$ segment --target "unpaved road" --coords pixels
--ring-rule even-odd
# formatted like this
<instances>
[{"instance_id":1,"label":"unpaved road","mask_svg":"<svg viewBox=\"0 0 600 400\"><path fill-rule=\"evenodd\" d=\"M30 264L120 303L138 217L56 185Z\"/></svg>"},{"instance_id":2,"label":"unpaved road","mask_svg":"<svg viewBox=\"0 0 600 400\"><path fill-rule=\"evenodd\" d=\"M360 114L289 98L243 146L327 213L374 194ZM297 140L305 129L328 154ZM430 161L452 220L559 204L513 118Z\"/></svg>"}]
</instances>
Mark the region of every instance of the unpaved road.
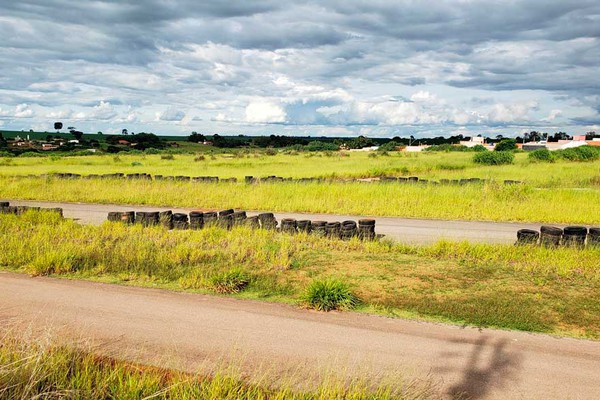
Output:
<instances>
[{"instance_id":1,"label":"unpaved road","mask_svg":"<svg viewBox=\"0 0 600 400\"><path fill-rule=\"evenodd\" d=\"M430 244L442 239L490 243L503 243L508 244L516 242L516 231L523 228L539 230L541 224L484 222L470 221L451 221L401 218L389 217L371 217L376 219L376 231L390 238L407 243L413 243ZM24 205L46 207L63 207L65 217L77 219L83 223L99 224L106 220L109 211L161 211L170 209L176 212L188 213L190 209L181 209L161 207L89 204L85 203L64 203L33 201L13 200L7 199L12 205ZM333 221L356 220L369 217L323 214L281 213L275 213L277 219L288 218Z\"/></svg>"},{"instance_id":2,"label":"unpaved road","mask_svg":"<svg viewBox=\"0 0 600 400\"><path fill-rule=\"evenodd\" d=\"M475 399L597 399L600 392L600 343L517 332L470 328L386 318L352 313L319 313L290 306L124 286L49 278L32 278L22 275L0 272L0 327L16 321L41 329L60 328L66 337L80 336L102 345L99 349L160 365L195 370L235 353L249 366L268 365L277 370L328 366L366 374L376 374L399 369L406 376L431 376L448 395L465 392Z\"/></svg>"}]
</instances>

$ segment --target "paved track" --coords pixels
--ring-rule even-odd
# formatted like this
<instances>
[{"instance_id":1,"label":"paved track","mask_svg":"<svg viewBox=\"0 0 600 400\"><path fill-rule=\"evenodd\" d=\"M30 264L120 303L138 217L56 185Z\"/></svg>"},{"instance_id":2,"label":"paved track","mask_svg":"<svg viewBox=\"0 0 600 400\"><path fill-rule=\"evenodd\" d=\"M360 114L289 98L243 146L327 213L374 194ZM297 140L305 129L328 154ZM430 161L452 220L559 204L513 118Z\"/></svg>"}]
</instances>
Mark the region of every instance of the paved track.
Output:
<instances>
[{"instance_id":1,"label":"paved track","mask_svg":"<svg viewBox=\"0 0 600 400\"><path fill-rule=\"evenodd\" d=\"M290 306L149 289L49 278L33 278L13 273L0 273L0 327L23 323L41 329L62 329L62 338L84 337L101 344L101 351L167 366L195 370L237 352L249 366L268 365L277 369L329 365L364 374L377 374L399 369L408 376L429 376L441 382L442 390L449 395L466 392L474 399L597 399L600 392L600 343L517 332L470 328L385 318L352 313L321 313L297 309Z\"/></svg>"},{"instance_id":2,"label":"paved track","mask_svg":"<svg viewBox=\"0 0 600 400\"><path fill-rule=\"evenodd\" d=\"M484 222L470 221L451 221L416 219L388 217L374 217L376 221L376 232L397 240L408 243L432 243L441 239L458 240L466 240L472 242L499 243L514 243L516 239L516 233L518 229L527 228L538 230L541 224ZM25 205L47 207L63 207L65 217L77 219L83 223L98 224L106 220L108 211L159 211L171 209L175 212L189 212L189 209L180 209L160 207L113 205L90 204L82 203L65 203L9 200L14 205ZM341 215L289 213L275 213L277 219L288 218L332 221L355 220L368 217Z\"/></svg>"}]
</instances>

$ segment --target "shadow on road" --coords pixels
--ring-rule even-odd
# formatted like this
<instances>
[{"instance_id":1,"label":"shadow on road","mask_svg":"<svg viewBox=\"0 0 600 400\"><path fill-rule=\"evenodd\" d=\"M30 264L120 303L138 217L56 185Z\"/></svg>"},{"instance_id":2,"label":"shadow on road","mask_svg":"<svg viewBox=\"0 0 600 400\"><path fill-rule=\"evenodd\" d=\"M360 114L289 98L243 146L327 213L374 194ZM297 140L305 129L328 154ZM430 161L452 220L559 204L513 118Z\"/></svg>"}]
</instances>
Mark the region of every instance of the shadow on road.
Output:
<instances>
[{"instance_id":1,"label":"shadow on road","mask_svg":"<svg viewBox=\"0 0 600 400\"><path fill-rule=\"evenodd\" d=\"M473 343L473 347L464 367L461 372L461 380L448 388L448 393L452 398L467 399L483 399L493 390L504 388L519 379L518 373L522 363L522 355L508 349L509 341L505 339L498 340L494 343L488 337L484 336ZM454 352L447 352L442 354L442 358L462 357L462 355ZM449 372L449 368L443 365L435 370ZM465 345L471 342L459 340L452 342Z\"/></svg>"}]
</instances>

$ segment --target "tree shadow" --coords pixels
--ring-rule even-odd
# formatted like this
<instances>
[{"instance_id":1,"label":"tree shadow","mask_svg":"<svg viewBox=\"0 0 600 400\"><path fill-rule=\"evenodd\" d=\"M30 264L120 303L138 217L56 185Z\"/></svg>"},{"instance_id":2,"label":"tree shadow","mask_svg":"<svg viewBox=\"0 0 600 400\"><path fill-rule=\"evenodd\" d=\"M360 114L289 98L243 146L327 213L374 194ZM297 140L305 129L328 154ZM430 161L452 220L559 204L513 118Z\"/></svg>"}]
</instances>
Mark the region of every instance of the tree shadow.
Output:
<instances>
[{"instance_id":1,"label":"tree shadow","mask_svg":"<svg viewBox=\"0 0 600 400\"><path fill-rule=\"evenodd\" d=\"M508 349L509 339L499 339L494 343L485 335L473 342L473 347L465 366L462 370L462 379L448 389L448 393L452 398L467 399L484 399L493 389L501 389L518 379L518 374L522 361L522 355ZM444 358L461 356L454 353L444 353ZM471 342L466 340L457 340L453 343L467 344ZM439 367L437 371L448 371L449 367Z\"/></svg>"}]
</instances>

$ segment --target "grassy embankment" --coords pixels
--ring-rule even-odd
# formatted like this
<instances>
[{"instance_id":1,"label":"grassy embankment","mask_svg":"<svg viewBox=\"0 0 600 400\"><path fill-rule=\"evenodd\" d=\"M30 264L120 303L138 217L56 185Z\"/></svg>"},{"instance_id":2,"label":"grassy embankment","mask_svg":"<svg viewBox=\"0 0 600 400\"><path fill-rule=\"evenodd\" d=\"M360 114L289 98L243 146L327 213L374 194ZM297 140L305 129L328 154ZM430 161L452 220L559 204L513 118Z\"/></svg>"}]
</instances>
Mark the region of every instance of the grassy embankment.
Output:
<instances>
[{"instance_id":1,"label":"grassy embankment","mask_svg":"<svg viewBox=\"0 0 600 400\"><path fill-rule=\"evenodd\" d=\"M248 210L329 213L357 215L390 216L455 220L535 222L600 225L600 189L579 190L565 189L538 190L527 185L511 185L485 184L458 186L383 183L299 183L289 182L253 185L222 183L218 184L164 181L92 180L63 180L52 178L12 178L0 177L0 198L57 201L165 206L195 209L215 209L232 208Z\"/></svg>"},{"instance_id":2,"label":"grassy embankment","mask_svg":"<svg viewBox=\"0 0 600 400\"><path fill-rule=\"evenodd\" d=\"M284 384L275 387L267 375L263 377L257 376L249 379L233 368L216 371L210 375L189 374L177 371L126 362L98 356L88 351L58 346L44 338L28 338L9 334L0 337L0 399L117 399L278 399L389 399L428 399L439 398L435 388L425 382L401 382L397 380L392 384L384 383L374 384L364 379L344 379L331 374L320 377L315 389L303 390Z\"/></svg>"},{"instance_id":3,"label":"grassy embankment","mask_svg":"<svg viewBox=\"0 0 600 400\"><path fill-rule=\"evenodd\" d=\"M0 162L2 175L36 175L57 172L67 172L83 174L100 174L117 172L196 176L205 175L243 179L245 175L264 176L274 175L294 178L309 177L320 177L359 178L363 177L415 175L430 180L472 178L491 179L499 181L507 179L524 181L533 187L546 188L583 188L600 186L600 161L582 163L565 161L558 161L552 164L531 162L525 153L516 154L515 164L504 166L480 166L472 161L473 153L390 153L387 157L373 153L295 153L270 156L260 153L248 153L238 152L229 154L205 155L174 155L172 159L164 159L159 155L98 155L75 157L63 157L55 156L2 158Z\"/></svg>"},{"instance_id":4,"label":"grassy embankment","mask_svg":"<svg viewBox=\"0 0 600 400\"><path fill-rule=\"evenodd\" d=\"M109 223L99 226L84 226L40 213L28 213L22 216L4 215L0 216L0 266L5 269L34 274L49 274L73 278L210 293L235 293L237 297L305 304L306 289L312 284L334 278L346 282L360 301L357 310L406 317L415 317L470 325L496 327L600 339L600 249L549 249L525 246L479 245L443 242L430 246L407 246L385 242L370 242L329 240L305 235L292 236L264 230L250 231L241 227L230 231L214 228L197 231L167 231L159 227L147 228Z\"/></svg>"}]
</instances>

